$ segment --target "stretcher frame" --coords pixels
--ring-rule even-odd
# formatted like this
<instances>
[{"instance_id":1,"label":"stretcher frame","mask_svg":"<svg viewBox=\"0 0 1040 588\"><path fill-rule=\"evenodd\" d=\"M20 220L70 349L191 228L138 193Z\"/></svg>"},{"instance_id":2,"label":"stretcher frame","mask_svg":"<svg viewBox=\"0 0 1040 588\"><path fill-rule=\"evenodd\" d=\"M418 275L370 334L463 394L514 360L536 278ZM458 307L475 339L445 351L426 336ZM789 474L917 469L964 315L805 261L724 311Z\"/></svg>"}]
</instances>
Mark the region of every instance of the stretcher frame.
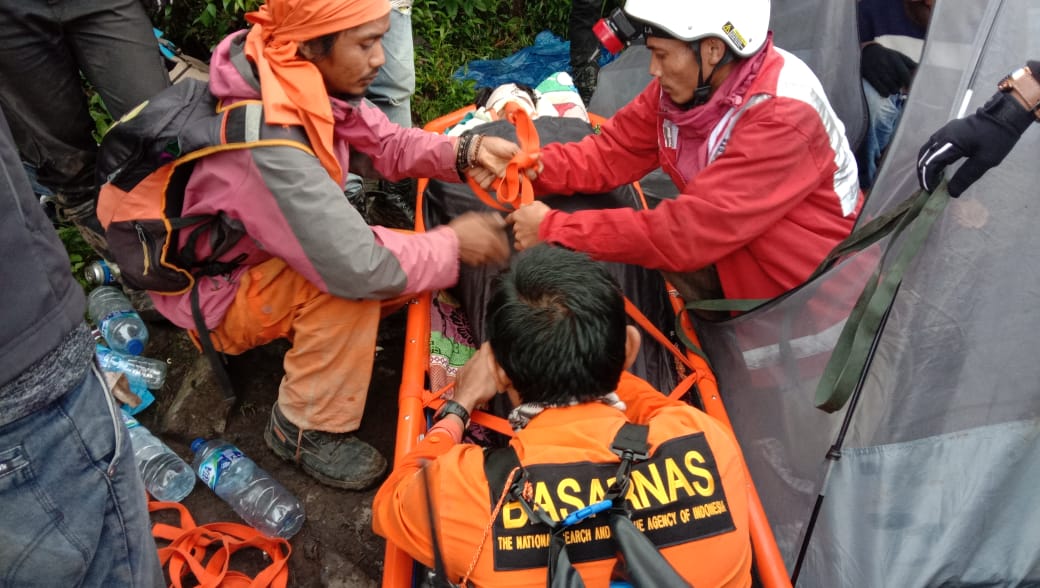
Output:
<instances>
[{"instance_id":1,"label":"stretcher frame","mask_svg":"<svg viewBox=\"0 0 1040 588\"><path fill-rule=\"evenodd\" d=\"M408 300L402 372L399 394L394 457L395 467L422 439L427 429L425 408L436 409L443 401L440 397L443 391L430 391L425 381L429 360L431 292L424 292ZM689 372L668 395L674 398L681 397L695 386L705 412L733 430L714 374L704 358L688 350L680 350L626 299L626 309L630 317L648 334L669 350ZM748 484L749 531L754 555L754 568L761 586L768 588L789 588L792 584L750 473L744 463ZM414 585L415 560L388 540L385 551L382 588L400 588ZM471 105L434 119L424 126L424 130L439 133L456 124L476 107ZM512 432L501 418L475 410L471 420L496 431L511 436ZM426 228L422 214L424 192L429 182L428 178L420 178L417 183L415 232L425 232ZM687 315L683 313L679 323L685 334L696 346L701 344ZM683 300L671 285L665 284L673 309L678 314L684 307ZM636 182L635 187L644 208L648 208L645 196ZM601 125L606 119L590 113L592 125Z\"/></svg>"}]
</instances>

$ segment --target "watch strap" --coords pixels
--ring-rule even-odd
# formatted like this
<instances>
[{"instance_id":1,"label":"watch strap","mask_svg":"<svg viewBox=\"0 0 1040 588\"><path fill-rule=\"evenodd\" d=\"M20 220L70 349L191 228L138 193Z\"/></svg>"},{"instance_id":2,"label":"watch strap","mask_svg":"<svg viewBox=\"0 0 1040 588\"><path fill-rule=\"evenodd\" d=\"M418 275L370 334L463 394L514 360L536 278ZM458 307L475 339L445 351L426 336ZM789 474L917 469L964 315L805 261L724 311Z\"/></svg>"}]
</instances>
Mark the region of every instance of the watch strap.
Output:
<instances>
[{"instance_id":1,"label":"watch strap","mask_svg":"<svg viewBox=\"0 0 1040 588\"><path fill-rule=\"evenodd\" d=\"M463 426L468 426L470 421L470 415L468 410L459 403L453 400L447 400L435 414L435 421L439 421L450 414L453 414L459 417L463 422Z\"/></svg>"},{"instance_id":2,"label":"watch strap","mask_svg":"<svg viewBox=\"0 0 1040 588\"><path fill-rule=\"evenodd\" d=\"M1040 82L1030 68L1026 66L1011 73L998 84L998 89L1003 92L1011 94L1026 110L1031 112L1040 121Z\"/></svg>"}]
</instances>

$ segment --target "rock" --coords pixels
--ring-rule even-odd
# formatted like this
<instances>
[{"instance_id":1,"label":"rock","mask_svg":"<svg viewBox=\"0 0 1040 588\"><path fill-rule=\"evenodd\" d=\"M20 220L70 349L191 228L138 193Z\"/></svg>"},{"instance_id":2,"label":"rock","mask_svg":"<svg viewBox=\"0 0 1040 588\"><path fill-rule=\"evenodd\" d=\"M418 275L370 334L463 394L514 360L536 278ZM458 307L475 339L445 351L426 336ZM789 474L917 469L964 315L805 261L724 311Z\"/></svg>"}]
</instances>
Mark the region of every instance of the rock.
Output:
<instances>
[{"instance_id":1,"label":"rock","mask_svg":"<svg viewBox=\"0 0 1040 588\"><path fill-rule=\"evenodd\" d=\"M204 355L198 355L183 378L179 389L172 403L163 416L161 428L162 433L179 436L185 439L200 437L207 438L220 435L225 431L227 418L231 405L225 401L225 397L208 361Z\"/></svg>"}]
</instances>

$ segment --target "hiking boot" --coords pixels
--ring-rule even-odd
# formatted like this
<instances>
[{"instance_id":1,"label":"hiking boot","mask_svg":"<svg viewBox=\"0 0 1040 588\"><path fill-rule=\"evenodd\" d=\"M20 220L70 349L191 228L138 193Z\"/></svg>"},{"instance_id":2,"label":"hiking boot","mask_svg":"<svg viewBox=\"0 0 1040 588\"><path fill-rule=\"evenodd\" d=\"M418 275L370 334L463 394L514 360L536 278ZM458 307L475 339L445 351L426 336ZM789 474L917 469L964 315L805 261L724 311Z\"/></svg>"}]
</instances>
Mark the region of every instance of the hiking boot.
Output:
<instances>
[{"instance_id":1,"label":"hiking boot","mask_svg":"<svg viewBox=\"0 0 1040 588\"><path fill-rule=\"evenodd\" d=\"M387 461L375 448L359 439L352 433L334 433L312 430L301 430L287 419L275 402L264 437L267 444L280 458L296 463L306 473L326 485L347 490L361 490L373 485L381 478L387 468Z\"/></svg>"},{"instance_id":2,"label":"hiking boot","mask_svg":"<svg viewBox=\"0 0 1040 588\"><path fill-rule=\"evenodd\" d=\"M599 69L598 63L594 61L590 61L573 69L573 80L575 85L584 104L588 106L591 100L593 94L597 86Z\"/></svg>"},{"instance_id":3,"label":"hiking boot","mask_svg":"<svg viewBox=\"0 0 1040 588\"><path fill-rule=\"evenodd\" d=\"M113 259L108 249L105 231L97 217L96 210L96 198L94 193L71 195L67 195L58 193L53 200L59 220L73 223L87 244L102 257L108 260Z\"/></svg>"}]
</instances>

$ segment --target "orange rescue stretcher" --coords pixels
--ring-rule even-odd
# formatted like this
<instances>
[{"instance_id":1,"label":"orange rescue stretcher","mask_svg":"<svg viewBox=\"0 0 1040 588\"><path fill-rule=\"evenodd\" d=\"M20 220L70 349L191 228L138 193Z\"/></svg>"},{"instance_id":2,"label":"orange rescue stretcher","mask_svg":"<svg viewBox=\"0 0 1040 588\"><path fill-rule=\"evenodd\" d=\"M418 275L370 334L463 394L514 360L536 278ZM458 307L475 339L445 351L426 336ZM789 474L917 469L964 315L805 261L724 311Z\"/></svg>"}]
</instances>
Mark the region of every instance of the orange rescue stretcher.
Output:
<instances>
[{"instance_id":1,"label":"orange rescue stretcher","mask_svg":"<svg viewBox=\"0 0 1040 588\"><path fill-rule=\"evenodd\" d=\"M417 445L427 430L427 409L434 411L443 403L443 390L430 390L426 383L430 359L430 334L431 293L426 292L408 301L402 376L400 387L394 458L395 464ZM678 348L626 298L626 310L631 318L647 334L672 353L684 372L669 396L678 399L690 391L699 395L704 411L732 430L732 426L722 400L715 376L705 359L696 353ZM748 471L749 530L754 554L754 571L761 586L768 588L791 587L790 579L752 479ZM382 587L387 588L411 587L414 583L416 562L406 553L389 541L386 546ZM476 107L469 106L435 119L424 127L426 131L441 133L458 122ZM511 437L512 431L505 419L480 411L475 411L471 421ZM424 178L418 181L415 230L420 233L427 229L422 215L424 194L429 181ZM685 335L698 348L699 340L688 317L683 313L680 323ZM678 314L684 307L683 300L669 284L667 288L673 310ZM604 118L590 113L591 124L598 125L604 122ZM637 182L635 187L644 208L648 205Z\"/></svg>"}]
</instances>

